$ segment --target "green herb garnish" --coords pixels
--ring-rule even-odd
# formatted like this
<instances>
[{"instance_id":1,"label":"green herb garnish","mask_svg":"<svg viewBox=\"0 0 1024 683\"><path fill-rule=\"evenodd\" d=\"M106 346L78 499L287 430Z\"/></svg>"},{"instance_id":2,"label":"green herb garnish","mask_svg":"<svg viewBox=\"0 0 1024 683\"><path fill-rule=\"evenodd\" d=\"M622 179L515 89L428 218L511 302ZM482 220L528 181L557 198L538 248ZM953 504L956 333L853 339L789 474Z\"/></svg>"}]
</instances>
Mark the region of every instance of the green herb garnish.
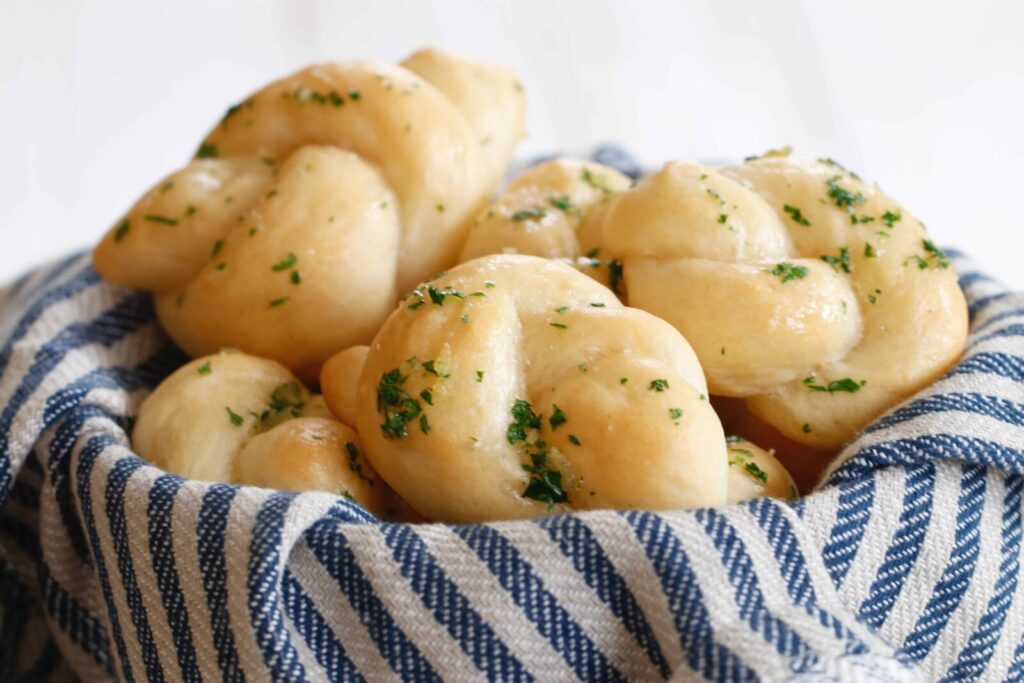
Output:
<instances>
[{"instance_id":1,"label":"green herb garnish","mask_svg":"<svg viewBox=\"0 0 1024 683\"><path fill-rule=\"evenodd\" d=\"M286 257L271 266L271 270L278 272L286 270L293 267L297 260L296 254L289 252Z\"/></svg>"},{"instance_id":2,"label":"green herb garnish","mask_svg":"<svg viewBox=\"0 0 1024 683\"><path fill-rule=\"evenodd\" d=\"M812 391L834 393L839 392L856 393L868 382L865 380L857 381L850 378L832 381L826 386L821 385L814 376L803 378L803 384Z\"/></svg>"},{"instance_id":3,"label":"green herb garnish","mask_svg":"<svg viewBox=\"0 0 1024 683\"><path fill-rule=\"evenodd\" d=\"M114 241L119 242L126 236L130 229L130 223L128 219L124 219L114 232Z\"/></svg>"},{"instance_id":4,"label":"green herb garnish","mask_svg":"<svg viewBox=\"0 0 1024 683\"><path fill-rule=\"evenodd\" d=\"M839 251L839 256L821 255L820 259L832 266L832 267L837 273L841 270L846 273L850 273L850 257L848 247L841 247Z\"/></svg>"},{"instance_id":5,"label":"green herb garnish","mask_svg":"<svg viewBox=\"0 0 1024 683\"><path fill-rule=\"evenodd\" d=\"M179 224L179 219L153 214L143 214L143 219L147 221L163 224L171 226L175 226Z\"/></svg>"},{"instance_id":6,"label":"green herb garnish","mask_svg":"<svg viewBox=\"0 0 1024 683\"><path fill-rule=\"evenodd\" d=\"M229 407L225 406L225 410L227 411L231 424L237 427L242 426L244 420L242 416L236 413Z\"/></svg>"},{"instance_id":7,"label":"green herb garnish","mask_svg":"<svg viewBox=\"0 0 1024 683\"><path fill-rule=\"evenodd\" d=\"M564 412L555 404L553 404L553 413L549 419L549 423L553 431L566 422L567 418Z\"/></svg>"},{"instance_id":8,"label":"green herb garnish","mask_svg":"<svg viewBox=\"0 0 1024 683\"><path fill-rule=\"evenodd\" d=\"M199 147L195 155L197 159L216 158L220 155L218 149L215 145L203 142Z\"/></svg>"},{"instance_id":9,"label":"green herb garnish","mask_svg":"<svg viewBox=\"0 0 1024 683\"><path fill-rule=\"evenodd\" d=\"M527 220L531 220L543 218L546 214L546 212L543 208L537 207L521 210L514 213L511 217L512 220L517 222Z\"/></svg>"},{"instance_id":10,"label":"green herb garnish","mask_svg":"<svg viewBox=\"0 0 1024 683\"><path fill-rule=\"evenodd\" d=\"M649 385L649 389L658 392L662 392L669 388L669 384L667 379L661 378L657 378L659 379L652 380Z\"/></svg>"},{"instance_id":11,"label":"green herb garnish","mask_svg":"<svg viewBox=\"0 0 1024 683\"><path fill-rule=\"evenodd\" d=\"M783 207L785 212L790 216L793 221L800 225L809 226L812 224L802 215L801 209L787 204Z\"/></svg>"},{"instance_id":12,"label":"green herb garnish","mask_svg":"<svg viewBox=\"0 0 1024 683\"><path fill-rule=\"evenodd\" d=\"M783 284L792 280L805 278L809 272L807 267L795 265L788 262L779 262L773 269L763 271L772 275L780 277Z\"/></svg>"},{"instance_id":13,"label":"green herb garnish","mask_svg":"<svg viewBox=\"0 0 1024 683\"><path fill-rule=\"evenodd\" d=\"M838 183L842 176L835 176L825 181L828 188L828 194L833 200L837 207L843 208L852 213L855 206L866 202L866 198L862 193L858 192L853 193L840 186Z\"/></svg>"}]
</instances>

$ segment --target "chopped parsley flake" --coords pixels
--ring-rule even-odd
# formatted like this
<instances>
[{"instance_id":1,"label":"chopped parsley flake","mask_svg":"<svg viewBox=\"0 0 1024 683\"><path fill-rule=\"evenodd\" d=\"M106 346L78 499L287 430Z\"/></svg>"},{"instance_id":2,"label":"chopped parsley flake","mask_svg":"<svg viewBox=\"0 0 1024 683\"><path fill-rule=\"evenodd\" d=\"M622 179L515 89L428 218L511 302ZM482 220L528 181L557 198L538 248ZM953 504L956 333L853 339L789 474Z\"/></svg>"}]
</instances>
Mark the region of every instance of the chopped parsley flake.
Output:
<instances>
[{"instance_id":1,"label":"chopped parsley flake","mask_svg":"<svg viewBox=\"0 0 1024 683\"><path fill-rule=\"evenodd\" d=\"M866 380L857 381L850 378L832 381L826 386L821 385L814 376L803 378L803 384L812 391L834 393L839 392L856 393L866 384Z\"/></svg>"},{"instance_id":2,"label":"chopped parsley flake","mask_svg":"<svg viewBox=\"0 0 1024 683\"><path fill-rule=\"evenodd\" d=\"M432 398L432 394L429 389L425 389L419 393L420 396L427 405L433 405Z\"/></svg>"},{"instance_id":3,"label":"chopped parsley flake","mask_svg":"<svg viewBox=\"0 0 1024 683\"><path fill-rule=\"evenodd\" d=\"M872 245L868 242L866 242L864 248L864 256L867 258L873 258L877 255Z\"/></svg>"},{"instance_id":4,"label":"chopped parsley flake","mask_svg":"<svg viewBox=\"0 0 1024 683\"><path fill-rule=\"evenodd\" d=\"M852 213L855 206L864 203L866 199L863 194L859 192L853 193L841 187L838 182L842 176L835 176L825 181L828 188L828 194L839 208L843 208Z\"/></svg>"},{"instance_id":5,"label":"chopped parsley flake","mask_svg":"<svg viewBox=\"0 0 1024 683\"><path fill-rule=\"evenodd\" d=\"M945 253L932 242L923 238L922 243L925 250L928 254L929 258L934 258L936 267L942 269L948 268L951 264L950 260Z\"/></svg>"},{"instance_id":6,"label":"chopped parsley flake","mask_svg":"<svg viewBox=\"0 0 1024 683\"><path fill-rule=\"evenodd\" d=\"M763 470L754 462L746 462L744 465L744 471L754 479L763 483L767 483L767 473Z\"/></svg>"},{"instance_id":7,"label":"chopped parsley flake","mask_svg":"<svg viewBox=\"0 0 1024 683\"><path fill-rule=\"evenodd\" d=\"M444 300L449 297L453 297L461 300L465 300L465 294L457 290L449 289L448 290L437 288L433 286L428 286L427 290L430 300L436 305L443 306Z\"/></svg>"},{"instance_id":8,"label":"chopped parsley flake","mask_svg":"<svg viewBox=\"0 0 1024 683\"><path fill-rule=\"evenodd\" d=\"M658 392L662 392L669 388L669 384L667 379L661 378L657 378L659 379L652 380L649 385L648 389Z\"/></svg>"},{"instance_id":9,"label":"chopped parsley flake","mask_svg":"<svg viewBox=\"0 0 1024 683\"><path fill-rule=\"evenodd\" d=\"M430 374L443 378L449 377L449 374L446 374L440 371L436 368L436 360L429 360L421 363L424 370Z\"/></svg>"},{"instance_id":10,"label":"chopped parsley flake","mask_svg":"<svg viewBox=\"0 0 1024 683\"><path fill-rule=\"evenodd\" d=\"M581 446L581 442L580 441L575 435L571 434L568 437L569 442L574 445L577 446Z\"/></svg>"},{"instance_id":11,"label":"chopped parsley flake","mask_svg":"<svg viewBox=\"0 0 1024 683\"><path fill-rule=\"evenodd\" d=\"M881 218L882 222L886 224L889 227L893 227L895 223L899 222L902 218L901 214L898 212L895 213L890 211L886 211Z\"/></svg>"},{"instance_id":12,"label":"chopped parsley flake","mask_svg":"<svg viewBox=\"0 0 1024 683\"><path fill-rule=\"evenodd\" d=\"M805 433L811 433L812 431L811 427L809 423L804 423L802 427L802 432Z\"/></svg>"},{"instance_id":13,"label":"chopped parsley flake","mask_svg":"<svg viewBox=\"0 0 1024 683\"><path fill-rule=\"evenodd\" d=\"M833 269L837 272L842 271L846 273L850 273L850 257L848 247L841 247L839 251L839 256L821 255L820 259L832 266Z\"/></svg>"},{"instance_id":14,"label":"chopped parsley flake","mask_svg":"<svg viewBox=\"0 0 1024 683\"><path fill-rule=\"evenodd\" d=\"M195 155L197 159L216 158L220 155L218 149L215 145L203 142L199 147Z\"/></svg>"},{"instance_id":15,"label":"chopped parsley flake","mask_svg":"<svg viewBox=\"0 0 1024 683\"><path fill-rule=\"evenodd\" d=\"M569 211L572 207L569 197L566 194L559 197L548 197L547 201L551 206L564 212Z\"/></svg>"},{"instance_id":16,"label":"chopped parsley flake","mask_svg":"<svg viewBox=\"0 0 1024 683\"><path fill-rule=\"evenodd\" d=\"M718 217L717 222L720 224L724 224L727 222L728 218L728 214L720 214Z\"/></svg>"},{"instance_id":17,"label":"chopped parsley flake","mask_svg":"<svg viewBox=\"0 0 1024 683\"><path fill-rule=\"evenodd\" d=\"M163 224L171 226L175 226L179 224L179 219L153 214L143 214L143 219L147 221Z\"/></svg>"},{"instance_id":18,"label":"chopped parsley flake","mask_svg":"<svg viewBox=\"0 0 1024 683\"><path fill-rule=\"evenodd\" d=\"M555 309L554 310L556 313L561 314L569 310L569 306L562 306Z\"/></svg>"},{"instance_id":19,"label":"chopped parsley flake","mask_svg":"<svg viewBox=\"0 0 1024 683\"><path fill-rule=\"evenodd\" d=\"M238 427L242 426L244 420L242 416L236 413L229 407L225 406L225 410L227 411L229 419L232 425Z\"/></svg>"},{"instance_id":20,"label":"chopped parsley flake","mask_svg":"<svg viewBox=\"0 0 1024 683\"><path fill-rule=\"evenodd\" d=\"M549 322L549 326L559 329L563 329L563 330L568 328L569 327L565 324L557 322Z\"/></svg>"},{"instance_id":21,"label":"chopped parsley flake","mask_svg":"<svg viewBox=\"0 0 1024 683\"><path fill-rule=\"evenodd\" d=\"M478 383L482 383L485 374L484 371L478 370L476 372L476 382Z\"/></svg>"},{"instance_id":22,"label":"chopped parsley flake","mask_svg":"<svg viewBox=\"0 0 1024 683\"><path fill-rule=\"evenodd\" d=\"M114 242L121 242L128 233L130 229L130 223L128 219L124 219L114 232Z\"/></svg>"},{"instance_id":23,"label":"chopped parsley flake","mask_svg":"<svg viewBox=\"0 0 1024 683\"><path fill-rule=\"evenodd\" d=\"M533 208L517 211L511 217L512 220L517 222L527 220L533 220L542 218L546 215L546 211L540 207L533 207Z\"/></svg>"},{"instance_id":24,"label":"chopped parsley flake","mask_svg":"<svg viewBox=\"0 0 1024 683\"><path fill-rule=\"evenodd\" d=\"M721 197L718 192L710 188L706 188L706 192L708 195L719 203L719 205L724 206L725 202Z\"/></svg>"},{"instance_id":25,"label":"chopped parsley flake","mask_svg":"<svg viewBox=\"0 0 1024 683\"><path fill-rule=\"evenodd\" d=\"M213 249L212 247L211 257L216 256L220 252L223 247L224 243L224 239L218 239L214 244Z\"/></svg>"},{"instance_id":26,"label":"chopped parsley flake","mask_svg":"<svg viewBox=\"0 0 1024 683\"><path fill-rule=\"evenodd\" d=\"M290 298L289 296L278 298L270 301L268 307L272 308L280 306L288 302Z\"/></svg>"},{"instance_id":27,"label":"chopped parsley flake","mask_svg":"<svg viewBox=\"0 0 1024 683\"><path fill-rule=\"evenodd\" d=\"M773 269L763 271L775 276L780 277L782 284L797 279L803 279L808 275L809 271L807 267L795 265L788 262L779 262Z\"/></svg>"},{"instance_id":28,"label":"chopped parsley flake","mask_svg":"<svg viewBox=\"0 0 1024 683\"><path fill-rule=\"evenodd\" d=\"M602 302L593 302L589 304L592 307L599 308L603 308L607 305L606 304Z\"/></svg>"},{"instance_id":29,"label":"chopped parsley flake","mask_svg":"<svg viewBox=\"0 0 1024 683\"><path fill-rule=\"evenodd\" d=\"M672 420L677 420L681 418L684 411L680 408L675 407L669 409L669 415Z\"/></svg>"},{"instance_id":30,"label":"chopped parsley flake","mask_svg":"<svg viewBox=\"0 0 1024 683\"><path fill-rule=\"evenodd\" d=\"M539 429L541 426L541 417L534 412L530 403L522 399L516 399L511 410L512 420L507 429L507 440L513 445L521 441L527 441L527 429Z\"/></svg>"},{"instance_id":31,"label":"chopped parsley flake","mask_svg":"<svg viewBox=\"0 0 1024 683\"><path fill-rule=\"evenodd\" d=\"M555 404L553 404L553 412L549 420L550 425L553 430L566 422L567 418L564 412Z\"/></svg>"},{"instance_id":32,"label":"chopped parsley flake","mask_svg":"<svg viewBox=\"0 0 1024 683\"><path fill-rule=\"evenodd\" d=\"M384 422L381 426L382 434L389 439L397 439L407 436L406 424L422 414L422 408L419 402L404 390L403 386L409 376L401 374L399 368L395 368L382 375L377 388L377 410L384 415Z\"/></svg>"},{"instance_id":33,"label":"chopped parsley flake","mask_svg":"<svg viewBox=\"0 0 1024 683\"><path fill-rule=\"evenodd\" d=\"M301 275L300 271L296 270L291 272L290 280L293 284L297 285L301 283Z\"/></svg>"},{"instance_id":34,"label":"chopped parsley flake","mask_svg":"<svg viewBox=\"0 0 1024 683\"><path fill-rule=\"evenodd\" d=\"M810 226L811 224L802 214L801 209L787 204L785 204L783 208L793 221L802 226Z\"/></svg>"},{"instance_id":35,"label":"chopped parsley flake","mask_svg":"<svg viewBox=\"0 0 1024 683\"><path fill-rule=\"evenodd\" d=\"M524 465L523 469L531 475L527 487L522 493L522 497L546 503L549 510L555 503L563 503L568 501L568 495L562 486L562 477L561 472L548 468L546 452L531 453L531 465Z\"/></svg>"},{"instance_id":36,"label":"chopped parsley flake","mask_svg":"<svg viewBox=\"0 0 1024 683\"><path fill-rule=\"evenodd\" d=\"M588 168L584 167L581 172L581 179L591 187L600 191L606 195L612 194L612 190L608 186L604 178L595 174Z\"/></svg>"},{"instance_id":37,"label":"chopped parsley flake","mask_svg":"<svg viewBox=\"0 0 1024 683\"><path fill-rule=\"evenodd\" d=\"M423 434L429 434L430 430L426 413L420 415L419 422L420 428Z\"/></svg>"},{"instance_id":38,"label":"chopped parsley flake","mask_svg":"<svg viewBox=\"0 0 1024 683\"><path fill-rule=\"evenodd\" d=\"M353 442L346 442L344 446L347 453L348 462L350 471L356 474L359 479L367 482L371 487L375 484L374 480L366 476L359 461L359 450Z\"/></svg>"},{"instance_id":39,"label":"chopped parsley flake","mask_svg":"<svg viewBox=\"0 0 1024 683\"><path fill-rule=\"evenodd\" d=\"M286 257L271 266L271 270L277 272L288 270L297 262L297 256L293 253L289 252Z\"/></svg>"},{"instance_id":40,"label":"chopped parsley flake","mask_svg":"<svg viewBox=\"0 0 1024 683\"><path fill-rule=\"evenodd\" d=\"M197 368L198 375L207 375L212 373L211 361L207 361L202 365Z\"/></svg>"}]
</instances>

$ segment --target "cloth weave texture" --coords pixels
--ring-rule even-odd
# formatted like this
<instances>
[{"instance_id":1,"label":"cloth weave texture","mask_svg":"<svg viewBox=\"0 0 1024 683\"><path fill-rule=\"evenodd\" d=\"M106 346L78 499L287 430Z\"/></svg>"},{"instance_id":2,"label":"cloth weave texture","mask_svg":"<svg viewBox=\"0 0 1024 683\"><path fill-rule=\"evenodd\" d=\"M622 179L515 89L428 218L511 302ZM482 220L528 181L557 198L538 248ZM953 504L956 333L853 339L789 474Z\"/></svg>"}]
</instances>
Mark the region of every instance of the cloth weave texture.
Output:
<instances>
[{"instance_id":1,"label":"cloth weave texture","mask_svg":"<svg viewBox=\"0 0 1024 683\"><path fill-rule=\"evenodd\" d=\"M888 680L1024 680L1024 577L1021 572L1021 520L1024 477L1024 295L1008 291L956 254L952 255L972 313L969 346L961 362L942 379L871 425L841 455L842 463L820 490L792 504L764 499L726 508L662 513L604 511L514 522L459 526L383 524L343 498L317 493L297 494L185 480L149 466L131 452L128 435L142 398L185 359L161 334L148 295L103 283L80 254L34 271L0 293L0 679L5 680L404 680Z\"/></svg>"}]
</instances>

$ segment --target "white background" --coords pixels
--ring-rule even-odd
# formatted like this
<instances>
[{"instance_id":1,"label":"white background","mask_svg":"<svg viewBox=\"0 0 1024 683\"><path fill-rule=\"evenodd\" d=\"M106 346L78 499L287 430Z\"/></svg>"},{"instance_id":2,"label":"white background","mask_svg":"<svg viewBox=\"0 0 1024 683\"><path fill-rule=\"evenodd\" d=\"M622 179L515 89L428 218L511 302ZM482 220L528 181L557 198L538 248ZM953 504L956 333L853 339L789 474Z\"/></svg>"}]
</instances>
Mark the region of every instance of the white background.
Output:
<instances>
[{"instance_id":1,"label":"white background","mask_svg":"<svg viewBox=\"0 0 1024 683\"><path fill-rule=\"evenodd\" d=\"M815 2L747 0L704 2L511 2L294 1L234 3L205 0L177 0L173 2L1 0L0 25L0 282L37 262L92 243L151 184L189 158L200 139L228 107L260 85L312 61L354 58L399 60L419 46L434 44L503 63L517 70L529 96L528 139L520 149L524 155L558 149L580 151L606 140L622 142L650 165L672 158L729 161L787 143L807 157L831 156L878 183L927 223L938 243L967 250L1003 280L1024 289L1024 2L973 0L969 2Z\"/></svg>"}]
</instances>

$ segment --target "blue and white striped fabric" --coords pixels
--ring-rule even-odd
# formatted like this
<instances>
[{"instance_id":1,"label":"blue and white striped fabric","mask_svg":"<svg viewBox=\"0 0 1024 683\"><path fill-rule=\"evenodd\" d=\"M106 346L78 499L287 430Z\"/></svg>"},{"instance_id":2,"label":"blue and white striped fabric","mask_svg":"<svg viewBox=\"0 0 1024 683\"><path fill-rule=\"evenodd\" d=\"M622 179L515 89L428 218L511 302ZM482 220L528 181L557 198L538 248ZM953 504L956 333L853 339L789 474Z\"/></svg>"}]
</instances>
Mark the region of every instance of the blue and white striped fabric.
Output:
<instances>
[{"instance_id":1,"label":"blue and white striped fabric","mask_svg":"<svg viewBox=\"0 0 1024 683\"><path fill-rule=\"evenodd\" d=\"M0 294L0 598L3 602L0 679L251 680L353 679L394 680L639 680L707 678L717 680L1024 680L1024 575L1021 571L1021 521L1024 466L1024 295L1007 292L959 256L955 260L971 309L970 347L961 363L943 379L874 424L844 452L826 487L793 505L765 499L730 508L669 513L599 512L528 521L467 526L383 524L344 500L321 493L293 494L184 480L150 467L130 452L128 433L142 397L184 359L159 333L148 296L102 283L85 257L76 256L33 272Z\"/></svg>"}]
</instances>

